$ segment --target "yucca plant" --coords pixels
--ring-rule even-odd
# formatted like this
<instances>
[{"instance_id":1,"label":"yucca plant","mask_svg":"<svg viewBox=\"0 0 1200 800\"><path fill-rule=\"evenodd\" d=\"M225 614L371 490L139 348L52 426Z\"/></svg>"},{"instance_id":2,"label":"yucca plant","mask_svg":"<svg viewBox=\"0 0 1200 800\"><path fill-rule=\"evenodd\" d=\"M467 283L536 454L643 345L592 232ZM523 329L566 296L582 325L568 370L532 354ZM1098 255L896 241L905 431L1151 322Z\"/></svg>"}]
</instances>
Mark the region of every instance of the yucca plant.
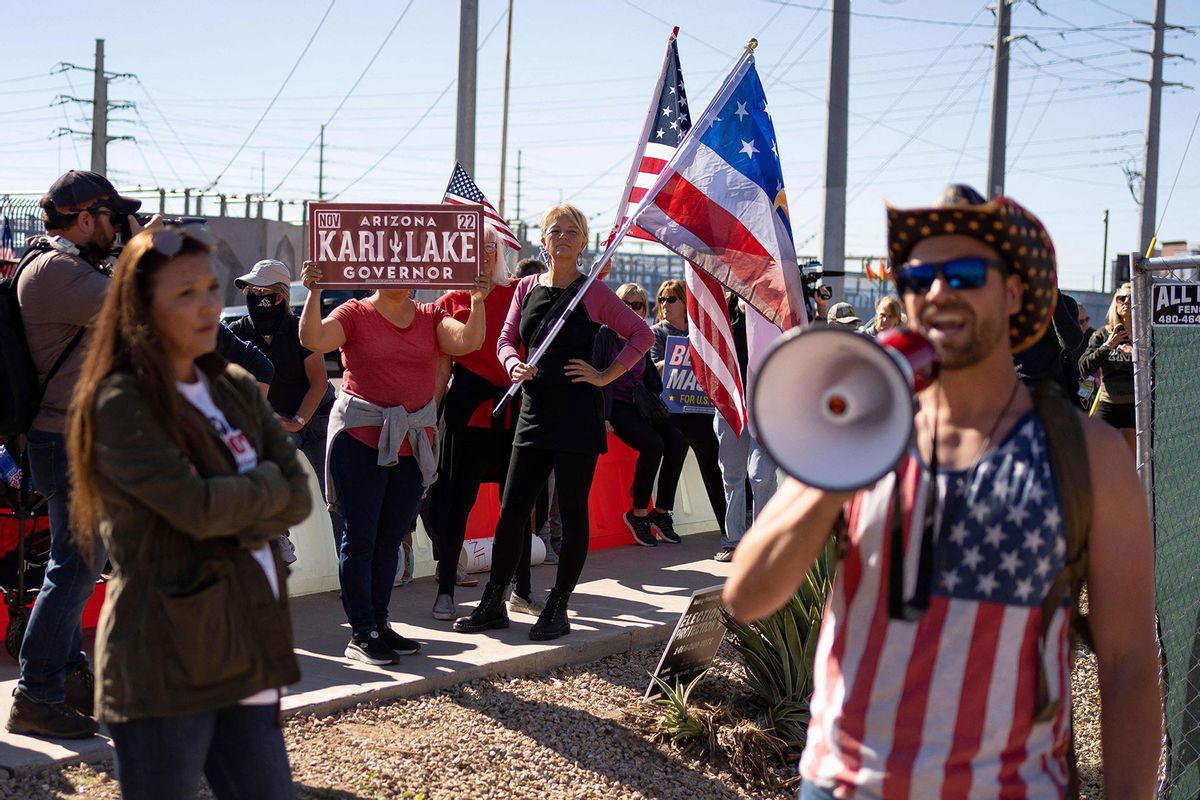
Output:
<instances>
[{"instance_id":1,"label":"yucca plant","mask_svg":"<svg viewBox=\"0 0 1200 800\"><path fill-rule=\"evenodd\" d=\"M803 746L809 717L809 702L812 690L812 667L825 603L830 590L836 561L835 546L832 540L814 564L798 591L785 606L767 618L748 624L738 622L723 611L725 625L733 637L732 644L740 655L746 668L747 680L777 736L796 748Z\"/></svg>"},{"instance_id":2,"label":"yucca plant","mask_svg":"<svg viewBox=\"0 0 1200 800\"><path fill-rule=\"evenodd\" d=\"M706 739L710 732L707 716L696 712L690 706L690 695L700 681L709 670L704 670L684 688L677 679L673 685L667 683L655 675L650 675L662 692L663 696L654 702L665 709L658 725L659 734L675 743L696 739Z\"/></svg>"}]
</instances>

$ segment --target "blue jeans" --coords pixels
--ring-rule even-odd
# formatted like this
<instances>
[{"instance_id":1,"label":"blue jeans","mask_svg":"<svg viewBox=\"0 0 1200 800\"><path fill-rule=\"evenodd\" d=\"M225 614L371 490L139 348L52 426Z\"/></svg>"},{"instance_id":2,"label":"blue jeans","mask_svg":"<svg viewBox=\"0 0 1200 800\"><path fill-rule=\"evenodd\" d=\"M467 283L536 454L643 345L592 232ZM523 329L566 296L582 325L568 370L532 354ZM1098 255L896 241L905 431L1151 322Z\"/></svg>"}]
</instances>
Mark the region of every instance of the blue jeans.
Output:
<instances>
[{"instance_id":1,"label":"blue jeans","mask_svg":"<svg viewBox=\"0 0 1200 800\"><path fill-rule=\"evenodd\" d=\"M421 471L412 456L400 457L397 466L379 467L377 450L359 441L348 433L341 433L334 441L331 454L331 478L335 484L338 502L346 522L339 553L339 573L343 606L354 635L360 635L387 624L388 607L396 576L402 539L411 529L423 492Z\"/></svg>"},{"instance_id":2,"label":"blue jeans","mask_svg":"<svg viewBox=\"0 0 1200 800\"><path fill-rule=\"evenodd\" d=\"M797 796L798 800L836 800L832 790L815 786L806 782L801 785Z\"/></svg>"},{"instance_id":3,"label":"blue jeans","mask_svg":"<svg viewBox=\"0 0 1200 800\"><path fill-rule=\"evenodd\" d=\"M266 705L233 705L214 711L188 715L142 719L105 725L115 748L115 769L123 800L191 799L196 797L202 773L218 800L260 799L267 800L290 800L295 797L289 763L278 718L278 704Z\"/></svg>"},{"instance_id":4,"label":"blue jeans","mask_svg":"<svg viewBox=\"0 0 1200 800\"><path fill-rule=\"evenodd\" d=\"M95 550L91 562L80 552L71 536L68 513L70 495L66 446L64 435L33 429L26 436L33 487L47 499L51 536L51 550L43 584L34 604L20 652L20 690L35 700L52 703L64 702L64 682L67 674L87 660L83 648L82 612L90 597L106 559L105 547L98 536L95 540Z\"/></svg>"},{"instance_id":5,"label":"blue jeans","mask_svg":"<svg viewBox=\"0 0 1200 800\"><path fill-rule=\"evenodd\" d=\"M768 454L745 429L739 438L721 414L714 414L714 428L718 441L718 460L720 465L726 502L725 530L721 537L721 548L735 548L747 529L745 484L748 477L751 485L753 498L753 517L757 517L777 489L776 465Z\"/></svg>"},{"instance_id":6,"label":"blue jeans","mask_svg":"<svg viewBox=\"0 0 1200 800\"><path fill-rule=\"evenodd\" d=\"M321 492L322 504L326 495L325 478L326 452L326 442L329 414L316 414L300 431L288 434L292 442L306 457L316 474ZM345 523L344 517L337 510L329 509L335 553L340 552L340 545Z\"/></svg>"}]
</instances>

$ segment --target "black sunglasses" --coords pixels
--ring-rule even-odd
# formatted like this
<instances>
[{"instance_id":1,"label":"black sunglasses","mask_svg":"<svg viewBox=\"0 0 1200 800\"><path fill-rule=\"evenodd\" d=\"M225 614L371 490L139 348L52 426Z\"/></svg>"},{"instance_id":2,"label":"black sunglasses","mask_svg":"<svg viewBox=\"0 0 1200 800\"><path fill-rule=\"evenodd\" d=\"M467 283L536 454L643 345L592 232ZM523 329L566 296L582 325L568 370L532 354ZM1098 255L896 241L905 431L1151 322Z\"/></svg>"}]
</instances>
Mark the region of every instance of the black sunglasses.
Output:
<instances>
[{"instance_id":1,"label":"black sunglasses","mask_svg":"<svg viewBox=\"0 0 1200 800\"><path fill-rule=\"evenodd\" d=\"M642 301L625 301L625 304L632 309L639 310L646 310L646 303Z\"/></svg>"},{"instance_id":2,"label":"black sunglasses","mask_svg":"<svg viewBox=\"0 0 1200 800\"><path fill-rule=\"evenodd\" d=\"M957 290L968 289L978 289L986 283L988 267L1002 269L1005 263L997 260L977 257L967 257L938 262L930 262L913 265L903 265L896 272L894 278L898 290L903 293L923 293L928 291L939 276L949 288Z\"/></svg>"},{"instance_id":3,"label":"black sunglasses","mask_svg":"<svg viewBox=\"0 0 1200 800\"><path fill-rule=\"evenodd\" d=\"M672 304L680 300L679 298L674 296L661 296L657 299L661 303Z\"/></svg>"},{"instance_id":4,"label":"black sunglasses","mask_svg":"<svg viewBox=\"0 0 1200 800\"><path fill-rule=\"evenodd\" d=\"M1130 295L1126 294L1117 294L1114 299L1118 302L1129 303L1130 299Z\"/></svg>"}]
</instances>

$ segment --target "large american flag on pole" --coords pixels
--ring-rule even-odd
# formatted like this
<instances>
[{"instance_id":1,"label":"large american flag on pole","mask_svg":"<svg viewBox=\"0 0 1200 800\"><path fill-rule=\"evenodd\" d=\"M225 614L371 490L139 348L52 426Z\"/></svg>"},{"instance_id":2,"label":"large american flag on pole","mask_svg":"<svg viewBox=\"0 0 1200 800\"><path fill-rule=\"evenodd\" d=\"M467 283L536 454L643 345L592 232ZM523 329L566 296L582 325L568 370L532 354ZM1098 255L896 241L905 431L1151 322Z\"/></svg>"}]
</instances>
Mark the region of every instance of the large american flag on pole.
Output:
<instances>
[{"instance_id":1,"label":"large american flag on pole","mask_svg":"<svg viewBox=\"0 0 1200 800\"><path fill-rule=\"evenodd\" d=\"M492 229L507 246L516 250L521 250L521 244L506 222L487 199L460 163L456 163L442 202L449 204L478 204L482 206L485 227Z\"/></svg>"},{"instance_id":2,"label":"large american flag on pole","mask_svg":"<svg viewBox=\"0 0 1200 800\"><path fill-rule=\"evenodd\" d=\"M699 272L685 260L685 276L690 356L697 380L718 411L739 435L747 419L742 385L728 312L721 285L712 277ZM636 208L672 157L691 125L676 41L680 29L675 26L669 38L662 69L647 115L610 238ZM637 226L632 226L627 235L654 241L654 237Z\"/></svg>"},{"instance_id":3,"label":"large american flag on pole","mask_svg":"<svg viewBox=\"0 0 1200 800\"><path fill-rule=\"evenodd\" d=\"M752 42L719 91L679 145L675 155L639 205L634 222L654 238L712 276L783 331L805 323L805 313L776 138L766 98L755 68Z\"/></svg>"}]
</instances>

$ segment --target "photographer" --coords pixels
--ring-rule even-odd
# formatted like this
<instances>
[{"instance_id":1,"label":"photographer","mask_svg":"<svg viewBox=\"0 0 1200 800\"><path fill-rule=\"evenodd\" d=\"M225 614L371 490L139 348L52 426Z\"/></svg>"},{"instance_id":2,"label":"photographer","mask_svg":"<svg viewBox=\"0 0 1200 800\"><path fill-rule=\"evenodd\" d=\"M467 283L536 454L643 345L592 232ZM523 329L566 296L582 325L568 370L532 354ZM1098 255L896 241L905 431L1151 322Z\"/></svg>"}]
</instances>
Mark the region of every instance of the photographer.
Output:
<instances>
[{"instance_id":1,"label":"photographer","mask_svg":"<svg viewBox=\"0 0 1200 800\"><path fill-rule=\"evenodd\" d=\"M1136 455L1133 366L1133 354L1130 333L1132 329L1130 306L1131 285L1127 283L1120 287L1114 295L1106 317L1106 325L1093 333L1083 354L1079 360L1079 370L1082 375L1090 375L1099 370L1101 374L1101 385L1098 400L1098 412L1101 419L1121 431L1129 447Z\"/></svg>"},{"instance_id":2,"label":"photographer","mask_svg":"<svg viewBox=\"0 0 1200 800\"><path fill-rule=\"evenodd\" d=\"M105 177L93 172L72 170L61 176L40 201L47 235L32 239L29 248L42 251L21 270L16 289L28 348L44 390L39 410L26 437L33 488L46 497L50 523L51 549L44 580L31 614L20 653L20 678L7 726L8 732L52 738L85 738L97 732L93 714L93 676L84 652L81 616L106 557L102 544L88 560L71 541L69 517L69 468L64 437L67 411L90 338L90 327L103 302L110 281L103 266L122 227L137 232L143 229L134 216L142 202L121 196ZM152 231L163 227L157 215L144 228Z\"/></svg>"}]
</instances>

